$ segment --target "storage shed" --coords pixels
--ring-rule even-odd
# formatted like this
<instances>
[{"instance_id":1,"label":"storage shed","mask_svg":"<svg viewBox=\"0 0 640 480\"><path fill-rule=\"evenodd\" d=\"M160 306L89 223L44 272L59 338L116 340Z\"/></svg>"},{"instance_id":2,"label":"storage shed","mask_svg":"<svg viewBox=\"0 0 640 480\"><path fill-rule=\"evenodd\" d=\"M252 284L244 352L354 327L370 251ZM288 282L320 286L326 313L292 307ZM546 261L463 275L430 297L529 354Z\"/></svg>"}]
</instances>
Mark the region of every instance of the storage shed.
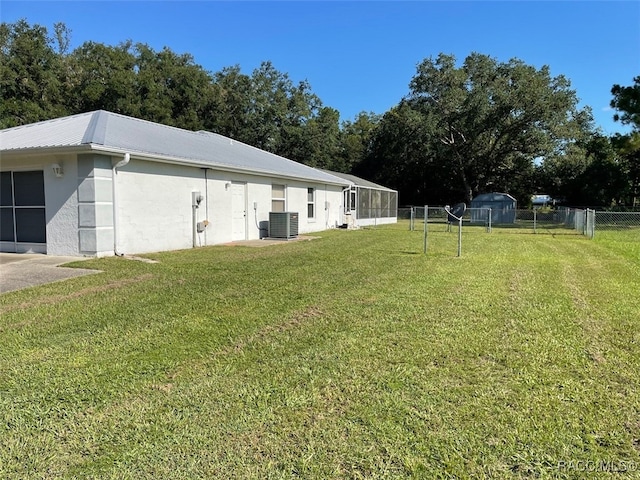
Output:
<instances>
[{"instance_id":1,"label":"storage shed","mask_svg":"<svg viewBox=\"0 0 640 480\"><path fill-rule=\"evenodd\" d=\"M516 217L517 202L515 198L506 193L489 193L481 194L472 199L471 204L471 222L484 222L486 218L486 212L480 209L491 209L491 222L497 224L502 224L515 223Z\"/></svg>"},{"instance_id":2,"label":"storage shed","mask_svg":"<svg viewBox=\"0 0 640 480\"><path fill-rule=\"evenodd\" d=\"M56 255L103 256L172 250L266 237L270 212L292 212L297 214L297 232L303 234L338 226L343 220L342 193L352 185L347 180L213 133L189 131L104 111L94 111L0 131L0 151L1 159L0 250L7 252L36 252Z\"/></svg>"}]
</instances>

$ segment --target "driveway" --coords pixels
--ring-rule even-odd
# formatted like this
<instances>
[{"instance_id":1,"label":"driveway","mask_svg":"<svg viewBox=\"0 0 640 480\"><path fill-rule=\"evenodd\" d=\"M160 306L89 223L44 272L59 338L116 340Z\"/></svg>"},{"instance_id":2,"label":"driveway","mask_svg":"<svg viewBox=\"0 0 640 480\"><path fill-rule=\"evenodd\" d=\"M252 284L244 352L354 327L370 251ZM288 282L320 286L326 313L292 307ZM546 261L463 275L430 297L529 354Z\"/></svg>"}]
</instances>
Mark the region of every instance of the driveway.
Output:
<instances>
[{"instance_id":1,"label":"driveway","mask_svg":"<svg viewBox=\"0 0 640 480\"><path fill-rule=\"evenodd\" d=\"M7 292L44 284L100 272L96 270L60 267L59 265L71 262L86 260L82 257L51 256L40 254L24 254L4 253L0 252L0 293Z\"/></svg>"}]
</instances>

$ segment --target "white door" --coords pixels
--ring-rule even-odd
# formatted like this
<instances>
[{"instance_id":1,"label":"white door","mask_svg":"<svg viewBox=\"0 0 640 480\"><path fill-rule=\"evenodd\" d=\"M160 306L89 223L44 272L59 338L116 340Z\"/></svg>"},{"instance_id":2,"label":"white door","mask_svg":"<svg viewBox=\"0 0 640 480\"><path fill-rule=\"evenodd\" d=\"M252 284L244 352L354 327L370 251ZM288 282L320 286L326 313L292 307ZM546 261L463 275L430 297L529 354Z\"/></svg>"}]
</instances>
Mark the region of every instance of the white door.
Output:
<instances>
[{"instance_id":1,"label":"white door","mask_svg":"<svg viewBox=\"0 0 640 480\"><path fill-rule=\"evenodd\" d=\"M246 183L232 182L232 241L242 240L246 240L247 225L246 210Z\"/></svg>"}]
</instances>

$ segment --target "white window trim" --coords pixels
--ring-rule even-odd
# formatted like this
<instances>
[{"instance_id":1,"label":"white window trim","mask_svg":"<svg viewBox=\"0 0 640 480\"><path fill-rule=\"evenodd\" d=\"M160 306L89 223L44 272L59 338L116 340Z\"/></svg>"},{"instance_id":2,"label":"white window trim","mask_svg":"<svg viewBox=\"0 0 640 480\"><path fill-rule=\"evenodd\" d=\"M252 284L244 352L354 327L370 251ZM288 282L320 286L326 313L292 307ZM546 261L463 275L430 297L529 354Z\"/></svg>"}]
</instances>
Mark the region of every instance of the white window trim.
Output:
<instances>
[{"instance_id":1,"label":"white window trim","mask_svg":"<svg viewBox=\"0 0 640 480\"><path fill-rule=\"evenodd\" d=\"M283 212L287 212L287 196L288 198L287 191L288 189L286 184L275 183L277 184L271 184L271 202L272 200L271 207L271 211L275 211L273 209L273 203L274 201L283 202ZM273 186L278 185L283 187L283 194L284 194L283 198L279 197L274 197L273 194Z\"/></svg>"},{"instance_id":2,"label":"white window trim","mask_svg":"<svg viewBox=\"0 0 640 480\"><path fill-rule=\"evenodd\" d=\"M318 218L317 205L317 189L313 187L308 187L307 190L307 218L308 222L312 223L316 222L317 216ZM313 217L309 217L308 213L309 209L309 205L313 205L313 211L314 215ZM310 202L308 198L309 190L310 190L312 190L313 196L312 202L311 200Z\"/></svg>"}]
</instances>

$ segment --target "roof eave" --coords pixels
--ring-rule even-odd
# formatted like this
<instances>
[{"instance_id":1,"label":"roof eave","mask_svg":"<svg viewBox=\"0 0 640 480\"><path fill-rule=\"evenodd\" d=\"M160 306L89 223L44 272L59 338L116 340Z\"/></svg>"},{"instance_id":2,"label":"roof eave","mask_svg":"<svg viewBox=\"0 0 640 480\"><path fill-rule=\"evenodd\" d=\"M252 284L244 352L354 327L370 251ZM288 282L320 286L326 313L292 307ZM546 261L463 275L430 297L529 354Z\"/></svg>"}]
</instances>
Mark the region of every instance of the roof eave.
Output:
<instances>
[{"instance_id":1,"label":"roof eave","mask_svg":"<svg viewBox=\"0 0 640 480\"><path fill-rule=\"evenodd\" d=\"M319 184L340 186L344 187L352 184L346 180L338 181L323 180L310 177L283 174L259 169L228 166L201 161L187 158L147 153L121 148L117 148L96 144L82 144L78 145L54 146L5 150L0 150L0 156L6 160L22 157L32 157L48 155L59 155L89 153L94 152L118 156L128 153L134 158L170 164L189 166L233 173L256 174L272 178L284 178L294 180L304 180Z\"/></svg>"},{"instance_id":2,"label":"roof eave","mask_svg":"<svg viewBox=\"0 0 640 480\"><path fill-rule=\"evenodd\" d=\"M258 175L274 178L284 178L294 180L304 180L319 184L334 185L343 187L352 184L346 180L335 182L308 177L290 175L252 168L235 167L218 164L213 164L203 161L181 157L156 154L141 152L120 148L108 147L101 145L91 144L91 151L119 155L123 155L128 152L134 158L162 163L182 165L234 173L238 173Z\"/></svg>"},{"instance_id":3,"label":"roof eave","mask_svg":"<svg viewBox=\"0 0 640 480\"><path fill-rule=\"evenodd\" d=\"M35 156L52 155L76 154L92 151L91 146L83 144L79 145L51 146L45 147L35 147L15 149L0 150L0 155L2 158L9 159L16 157L31 157Z\"/></svg>"}]
</instances>

